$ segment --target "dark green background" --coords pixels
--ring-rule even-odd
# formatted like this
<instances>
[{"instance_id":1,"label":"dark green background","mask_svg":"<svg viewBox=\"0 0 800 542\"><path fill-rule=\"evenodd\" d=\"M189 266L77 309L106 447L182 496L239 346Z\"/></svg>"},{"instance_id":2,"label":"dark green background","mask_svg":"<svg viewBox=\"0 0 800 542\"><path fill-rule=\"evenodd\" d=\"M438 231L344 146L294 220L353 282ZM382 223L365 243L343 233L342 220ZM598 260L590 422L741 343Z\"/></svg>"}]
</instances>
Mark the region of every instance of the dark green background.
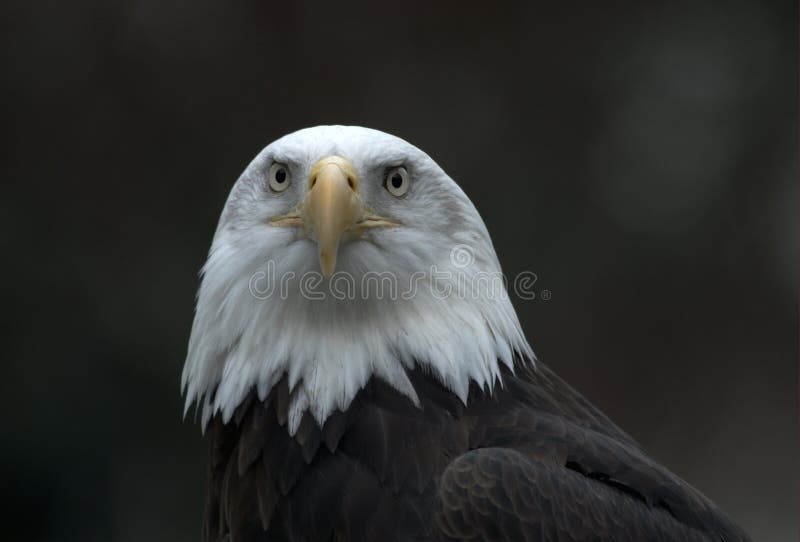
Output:
<instances>
[{"instance_id":1,"label":"dark green background","mask_svg":"<svg viewBox=\"0 0 800 542\"><path fill-rule=\"evenodd\" d=\"M531 269L552 299L514 302L537 354L624 427L661 461L706 493L760 541L792 540L796 532L797 426L797 11L793 2L589 3L395 3L325 3L102 1L3 2L0 6L2 197L0 207L2 370L0 477L4 540L197 540L205 480L205 444L196 425L183 419L179 379L191 322L197 278L228 190L241 170L266 143L296 128L325 123L362 124L403 136L431 154L469 193L489 227L507 275Z\"/></svg>"}]
</instances>

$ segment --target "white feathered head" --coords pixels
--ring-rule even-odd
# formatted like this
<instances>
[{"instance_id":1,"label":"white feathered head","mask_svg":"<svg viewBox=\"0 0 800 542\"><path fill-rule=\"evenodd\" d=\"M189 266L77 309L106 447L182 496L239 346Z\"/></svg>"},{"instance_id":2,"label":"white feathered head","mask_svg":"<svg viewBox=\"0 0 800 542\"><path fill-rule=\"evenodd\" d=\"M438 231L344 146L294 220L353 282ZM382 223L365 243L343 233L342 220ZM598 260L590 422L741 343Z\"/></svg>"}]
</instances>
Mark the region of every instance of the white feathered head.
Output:
<instances>
[{"instance_id":1,"label":"white feathered head","mask_svg":"<svg viewBox=\"0 0 800 542\"><path fill-rule=\"evenodd\" d=\"M471 380L490 390L499 378L499 363L512 367L514 358L534 359L504 287L500 267L485 225L465 193L429 156L407 142L383 132L359 127L322 126L297 131L272 143L259 153L234 185L221 216L204 268L182 381L188 407L196 401L203 409L203 427L214 412L221 412L226 421L252 388L262 397L286 374L292 393L288 431L294 433L304 412L309 411L320 424L336 409L344 410L372 376L382 379L415 402L419 400L404 371L419 363L465 402Z\"/></svg>"}]
</instances>

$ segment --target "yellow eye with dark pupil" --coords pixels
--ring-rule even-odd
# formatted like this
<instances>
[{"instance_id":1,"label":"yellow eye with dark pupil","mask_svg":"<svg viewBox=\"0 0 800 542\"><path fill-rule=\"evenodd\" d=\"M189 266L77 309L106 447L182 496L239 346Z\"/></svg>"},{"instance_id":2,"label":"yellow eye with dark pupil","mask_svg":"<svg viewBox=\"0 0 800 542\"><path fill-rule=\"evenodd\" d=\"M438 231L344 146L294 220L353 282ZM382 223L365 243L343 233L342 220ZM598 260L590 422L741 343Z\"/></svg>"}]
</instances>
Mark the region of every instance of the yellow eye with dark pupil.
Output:
<instances>
[{"instance_id":1,"label":"yellow eye with dark pupil","mask_svg":"<svg viewBox=\"0 0 800 542\"><path fill-rule=\"evenodd\" d=\"M271 165L268 176L269 186L272 191L278 193L283 192L290 185L290 177L288 169L285 165L276 162Z\"/></svg>"},{"instance_id":2,"label":"yellow eye with dark pupil","mask_svg":"<svg viewBox=\"0 0 800 542\"><path fill-rule=\"evenodd\" d=\"M409 176L407 170L401 166L400 167L396 167L387 172L384 184L387 191L395 197L402 197L409 190Z\"/></svg>"}]
</instances>

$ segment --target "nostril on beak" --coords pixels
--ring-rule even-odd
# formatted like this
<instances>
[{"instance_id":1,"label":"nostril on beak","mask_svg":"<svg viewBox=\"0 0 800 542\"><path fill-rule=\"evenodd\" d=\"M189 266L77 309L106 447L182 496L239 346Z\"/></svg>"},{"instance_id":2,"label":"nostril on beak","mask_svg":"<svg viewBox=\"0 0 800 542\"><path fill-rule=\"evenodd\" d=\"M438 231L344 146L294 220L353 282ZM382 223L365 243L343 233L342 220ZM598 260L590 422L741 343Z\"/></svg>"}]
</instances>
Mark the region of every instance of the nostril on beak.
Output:
<instances>
[{"instance_id":1,"label":"nostril on beak","mask_svg":"<svg viewBox=\"0 0 800 542\"><path fill-rule=\"evenodd\" d=\"M354 191L356 190L356 181L354 177L350 175L346 177L349 188ZM316 184L318 175L315 174L309 178L309 190L313 189Z\"/></svg>"},{"instance_id":2,"label":"nostril on beak","mask_svg":"<svg viewBox=\"0 0 800 542\"><path fill-rule=\"evenodd\" d=\"M359 186L359 178L356 170L352 163L348 160L338 156L332 155L321 159L312 167L308 175L308 191L310 192L316 187L318 179L321 184L315 190L320 190L323 184L328 184L329 180L339 183L346 181L350 191L356 193Z\"/></svg>"}]
</instances>

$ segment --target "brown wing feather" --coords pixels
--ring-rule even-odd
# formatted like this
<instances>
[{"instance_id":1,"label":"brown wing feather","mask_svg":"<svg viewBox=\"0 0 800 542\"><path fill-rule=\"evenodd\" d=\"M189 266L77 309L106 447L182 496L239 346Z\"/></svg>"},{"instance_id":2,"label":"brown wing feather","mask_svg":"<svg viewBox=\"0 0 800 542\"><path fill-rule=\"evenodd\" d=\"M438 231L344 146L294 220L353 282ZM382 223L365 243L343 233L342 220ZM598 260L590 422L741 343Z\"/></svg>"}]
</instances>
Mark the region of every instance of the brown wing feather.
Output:
<instances>
[{"instance_id":1,"label":"brown wing feather","mask_svg":"<svg viewBox=\"0 0 800 542\"><path fill-rule=\"evenodd\" d=\"M525 363L503 374L503 384L489 394L473 386L467 406L419 368L407 373L422 403L419 408L388 385L374 378L345 412L335 412L321 428L307 415L293 438L286 432L286 415L291 394L284 379L262 402L252 393L226 425L217 415L210 424L209 486L203 539L208 541L295 540L347 541L352 540L420 541L427 540L747 540L704 496L649 458L638 444L541 363L534 368Z\"/></svg>"},{"instance_id":2,"label":"brown wing feather","mask_svg":"<svg viewBox=\"0 0 800 542\"><path fill-rule=\"evenodd\" d=\"M576 541L601 540L655 542L664 540L701 541L720 540L709 533L703 533L681 523L664 510L649 508L640 501L584 476L506 448L486 448L466 453L449 465L441 479L438 496L436 522L443 541Z\"/></svg>"}]
</instances>

